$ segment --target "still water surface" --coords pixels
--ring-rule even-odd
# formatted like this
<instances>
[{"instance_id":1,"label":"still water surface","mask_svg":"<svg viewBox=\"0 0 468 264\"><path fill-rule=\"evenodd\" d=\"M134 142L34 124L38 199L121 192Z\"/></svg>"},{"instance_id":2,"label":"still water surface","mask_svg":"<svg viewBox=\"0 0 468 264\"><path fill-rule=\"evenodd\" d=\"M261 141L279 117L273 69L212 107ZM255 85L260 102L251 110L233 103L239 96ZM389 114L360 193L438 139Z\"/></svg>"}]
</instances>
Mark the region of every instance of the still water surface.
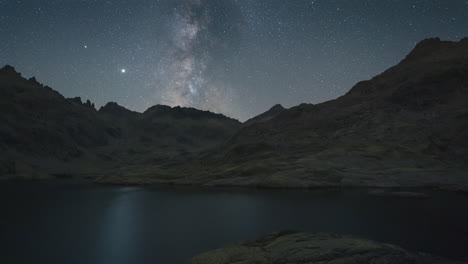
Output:
<instances>
[{"instance_id":1,"label":"still water surface","mask_svg":"<svg viewBox=\"0 0 468 264\"><path fill-rule=\"evenodd\" d=\"M438 192L432 193L429 199L414 199L371 197L360 191L288 191L161 189L129 187L102 186L72 181L55 181L51 182L12 182L0 183L0 263L75 263L79 264L176 263L184 263L195 254L242 240L252 239L279 230L302 230L312 232L328 232L354 235L400 245L410 249L434 253L456 259L468 261L468 196L459 194Z\"/></svg>"}]
</instances>

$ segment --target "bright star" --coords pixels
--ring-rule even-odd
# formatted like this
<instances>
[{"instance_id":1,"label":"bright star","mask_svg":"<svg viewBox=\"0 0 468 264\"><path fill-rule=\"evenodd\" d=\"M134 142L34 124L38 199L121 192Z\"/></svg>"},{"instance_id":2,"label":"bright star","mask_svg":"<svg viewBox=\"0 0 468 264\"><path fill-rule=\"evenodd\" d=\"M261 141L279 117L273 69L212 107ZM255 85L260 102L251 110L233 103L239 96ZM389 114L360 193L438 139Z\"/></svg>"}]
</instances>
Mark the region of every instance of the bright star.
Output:
<instances>
[{"instance_id":1,"label":"bright star","mask_svg":"<svg viewBox=\"0 0 468 264\"><path fill-rule=\"evenodd\" d=\"M84 48L87 49L89 47L86 45L84 45Z\"/></svg>"},{"instance_id":2,"label":"bright star","mask_svg":"<svg viewBox=\"0 0 468 264\"><path fill-rule=\"evenodd\" d=\"M126 69L121 69L121 73L126 73Z\"/></svg>"}]
</instances>

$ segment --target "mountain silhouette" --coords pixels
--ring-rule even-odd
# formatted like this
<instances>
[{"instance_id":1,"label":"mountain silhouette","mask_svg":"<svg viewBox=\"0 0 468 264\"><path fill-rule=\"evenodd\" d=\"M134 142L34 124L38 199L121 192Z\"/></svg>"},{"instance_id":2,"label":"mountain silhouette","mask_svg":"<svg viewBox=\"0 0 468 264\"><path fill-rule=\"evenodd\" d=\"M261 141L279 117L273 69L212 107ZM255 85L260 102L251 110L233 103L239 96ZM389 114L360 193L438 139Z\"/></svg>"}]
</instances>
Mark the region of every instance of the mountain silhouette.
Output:
<instances>
[{"instance_id":1,"label":"mountain silhouette","mask_svg":"<svg viewBox=\"0 0 468 264\"><path fill-rule=\"evenodd\" d=\"M0 144L2 149L0 173L9 177L31 177L32 173L40 176L68 174L89 176L102 183L115 183L148 184L152 183L221 186L247 186L277 188L356 187L427 187L468 190L468 63L468 37L456 43L433 38L421 41L401 62L370 80L359 82L347 93L337 99L318 104L303 104L287 109L279 105L243 123L219 114L187 108L156 105L141 113L131 111L115 103L109 103L97 110L91 102L82 102L80 98L66 99L57 92L33 79L26 80L9 65L0 70L1 115Z\"/></svg>"},{"instance_id":2,"label":"mountain silhouette","mask_svg":"<svg viewBox=\"0 0 468 264\"><path fill-rule=\"evenodd\" d=\"M115 103L109 103L97 110L88 99L84 104L80 97L67 99L52 89L39 83L34 77L28 80L24 78L12 67L7 65L0 70L0 147L3 151L0 155L0 175L7 177L41 178L50 175L85 174L94 175L123 164L143 164L161 159L167 160L170 156L209 147L226 139L235 132L240 125L238 121L221 115L189 108L154 106L143 113L133 112Z\"/></svg>"}]
</instances>

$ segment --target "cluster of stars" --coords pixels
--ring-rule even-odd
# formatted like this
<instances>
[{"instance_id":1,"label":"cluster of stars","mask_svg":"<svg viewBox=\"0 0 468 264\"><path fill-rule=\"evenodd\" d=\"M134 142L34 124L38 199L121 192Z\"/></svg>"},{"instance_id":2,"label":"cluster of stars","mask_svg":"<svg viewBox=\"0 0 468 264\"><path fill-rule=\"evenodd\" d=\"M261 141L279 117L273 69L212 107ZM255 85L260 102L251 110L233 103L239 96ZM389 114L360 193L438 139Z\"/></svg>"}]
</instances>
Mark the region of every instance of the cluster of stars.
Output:
<instances>
[{"instance_id":1,"label":"cluster of stars","mask_svg":"<svg viewBox=\"0 0 468 264\"><path fill-rule=\"evenodd\" d=\"M68 97L77 96L90 99L99 106L113 100L133 110L142 111L155 104L183 105L219 112L244 120L263 111L277 102L289 107L302 103L316 103L335 98L345 93L358 81L370 78L398 62L422 39L437 36L443 39L455 41L468 36L468 1L418 0L397 1L389 0L336 1L316 0L225 0L221 1L199 0L142 0L137 4L126 0L82 1L67 0L57 1L18 0L0 2L0 63L12 64L26 76L34 76Z\"/></svg>"}]
</instances>

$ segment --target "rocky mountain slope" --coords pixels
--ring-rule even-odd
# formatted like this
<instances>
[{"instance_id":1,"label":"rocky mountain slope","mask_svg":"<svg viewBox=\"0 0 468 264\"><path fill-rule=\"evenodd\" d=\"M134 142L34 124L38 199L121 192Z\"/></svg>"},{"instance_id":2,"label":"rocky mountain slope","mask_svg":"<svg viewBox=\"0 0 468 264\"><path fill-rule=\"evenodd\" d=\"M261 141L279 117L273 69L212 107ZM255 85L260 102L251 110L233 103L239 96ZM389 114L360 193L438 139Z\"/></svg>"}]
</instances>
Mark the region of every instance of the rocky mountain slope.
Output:
<instances>
[{"instance_id":1,"label":"rocky mountain slope","mask_svg":"<svg viewBox=\"0 0 468 264\"><path fill-rule=\"evenodd\" d=\"M104 171L126 165L140 165L157 163L161 160L168 161L174 155L180 155L207 148L218 144L233 134L240 126L239 122L221 115L189 108L155 106L142 113L133 112L113 103L109 103L97 111L91 102L83 103L80 98L67 99L52 89L39 83L33 78L27 80L11 66L5 66L0 71L0 177L29 177L38 178L53 175L83 174L98 175Z\"/></svg>"},{"instance_id":2,"label":"rocky mountain slope","mask_svg":"<svg viewBox=\"0 0 468 264\"><path fill-rule=\"evenodd\" d=\"M33 172L43 172L47 174L88 174L94 176L97 182L131 184L189 184L213 186L283 187L296 188L341 187L432 187L455 190L468 190L468 60L468 37L458 42L452 42L430 39L420 42L411 53L398 64L370 80L358 83L346 94L339 98L319 104L303 104L285 110L280 104L243 124L221 115L187 108L155 106L142 113L132 112L112 102L96 111L91 102L82 103L80 98L67 99L51 89L38 83L35 79L26 80L8 66L0 70L1 115L0 140L0 174L5 175L29 175Z\"/></svg>"},{"instance_id":3,"label":"rocky mountain slope","mask_svg":"<svg viewBox=\"0 0 468 264\"><path fill-rule=\"evenodd\" d=\"M202 184L212 186L243 186L309 188L322 187L433 187L468 190L468 62L468 37L458 42L452 42L430 39L420 42L410 54L397 65L370 80L357 83L345 96L318 105L304 104L288 109L275 108L248 122L228 140L215 149L203 153L180 166L164 169L158 166L147 167L129 177L102 177L100 181L144 183ZM190 171L190 178L185 176Z\"/></svg>"},{"instance_id":4,"label":"rocky mountain slope","mask_svg":"<svg viewBox=\"0 0 468 264\"><path fill-rule=\"evenodd\" d=\"M213 184L241 184L245 182L268 186L366 186L438 186L442 184L456 186L467 183L468 175L466 168L468 161L468 45L468 38L458 42L445 42L438 39L430 39L420 42L402 62L370 80L358 83L345 95L335 100L316 105L303 104L284 111L272 119L243 128L219 151L208 155L212 161L224 163L223 167L232 172L232 177L219 180Z\"/></svg>"}]
</instances>

